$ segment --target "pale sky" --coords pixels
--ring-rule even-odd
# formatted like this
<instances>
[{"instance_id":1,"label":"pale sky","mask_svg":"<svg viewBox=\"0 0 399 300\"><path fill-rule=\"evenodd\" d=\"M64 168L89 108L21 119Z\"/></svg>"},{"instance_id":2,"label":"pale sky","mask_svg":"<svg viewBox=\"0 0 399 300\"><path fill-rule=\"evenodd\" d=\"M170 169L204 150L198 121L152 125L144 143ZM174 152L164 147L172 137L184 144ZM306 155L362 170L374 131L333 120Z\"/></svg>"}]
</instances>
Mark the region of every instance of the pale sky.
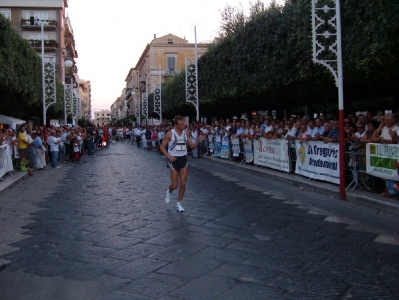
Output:
<instances>
[{"instance_id":1,"label":"pale sky","mask_svg":"<svg viewBox=\"0 0 399 300\"><path fill-rule=\"evenodd\" d=\"M242 3L247 15L250 0L115 0L111 1L101 0L69 0L69 6L67 10L73 29L78 56L77 63L79 78L90 81L92 90L92 109L109 109L112 103L120 96L123 89L126 85L125 79L130 69L134 67L146 46L153 39L154 33L158 37L171 33L175 35L186 39L191 43L195 43L194 26L196 26L197 36L197 42L212 41L219 30L221 17L220 13L227 5L238 6ZM263 0L266 5L270 0Z\"/></svg>"}]
</instances>

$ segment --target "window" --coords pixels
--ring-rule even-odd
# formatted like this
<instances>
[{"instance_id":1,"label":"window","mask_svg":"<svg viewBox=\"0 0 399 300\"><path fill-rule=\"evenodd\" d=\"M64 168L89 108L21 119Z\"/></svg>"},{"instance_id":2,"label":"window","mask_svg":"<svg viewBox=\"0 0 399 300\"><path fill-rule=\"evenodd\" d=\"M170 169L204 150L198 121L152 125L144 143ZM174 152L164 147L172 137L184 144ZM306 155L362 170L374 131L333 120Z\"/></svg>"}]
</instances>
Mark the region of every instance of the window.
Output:
<instances>
[{"instance_id":1,"label":"window","mask_svg":"<svg viewBox=\"0 0 399 300\"><path fill-rule=\"evenodd\" d=\"M168 44L173 44L173 39L168 39Z\"/></svg>"},{"instance_id":2,"label":"window","mask_svg":"<svg viewBox=\"0 0 399 300\"><path fill-rule=\"evenodd\" d=\"M11 20L11 11L0 11L0 15L1 14L6 18L10 20Z\"/></svg>"},{"instance_id":3,"label":"window","mask_svg":"<svg viewBox=\"0 0 399 300\"><path fill-rule=\"evenodd\" d=\"M30 33L29 35L29 39L32 40L41 40L41 33ZM48 34L44 34L44 40L48 40Z\"/></svg>"},{"instance_id":4,"label":"window","mask_svg":"<svg viewBox=\"0 0 399 300\"><path fill-rule=\"evenodd\" d=\"M104 116L104 114L101 115Z\"/></svg>"},{"instance_id":5,"label":"window","mask_svg":"<svg viewBox=\"0 0 399 300\"><path fill-rule=\"evenodd\" d=\"M36 19L43 20L48 20L48 12L34 12L34 17L35 21Z\"/></svg>"},{"instance_id":6,"label":"window","mask_svg":"<svg viewBox=\"0 0 399 300\"><path fill-rule=\"evenodd\" d=\"M168 75L172 75L176 73L176 55L167 55L166 60L167 58L167 73Z\"/></svg>"}]
</instances>

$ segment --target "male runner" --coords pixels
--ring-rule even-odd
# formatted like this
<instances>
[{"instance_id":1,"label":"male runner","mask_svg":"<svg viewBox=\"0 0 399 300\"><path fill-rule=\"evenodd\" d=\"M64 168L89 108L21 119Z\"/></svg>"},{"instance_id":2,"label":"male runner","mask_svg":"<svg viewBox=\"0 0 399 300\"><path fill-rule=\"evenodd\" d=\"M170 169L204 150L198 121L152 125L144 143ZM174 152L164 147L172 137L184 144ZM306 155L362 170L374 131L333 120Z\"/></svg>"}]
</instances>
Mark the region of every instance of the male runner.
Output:
<instances>
[{"instance_id":1,"label":"male runner","mask_svg":"<svg viewBox=\"0 0 399 300\"><path fill-rule=\"evenodd\" d=\"M186 138L191 134L184 131L185 127L184 117L180 116L177 116L173 119L174 129L167 132L160 147L161 152L166 156L169 161L168 165L170 169L171 184L166 191L165 203L170 203L170 196L173 190L177 189L179 177L180 179L180 187L178 196L178 200L176 208L179 212L183 212L184 210L181 204L185 191L185 187L188 174L187 145L191 148L197 147L200 142L204 140L204 136L200 136L195 143L192 143L190 139ZM165 149L166 145L168 146L168 150Z\"/></svg>"}]
</instances>

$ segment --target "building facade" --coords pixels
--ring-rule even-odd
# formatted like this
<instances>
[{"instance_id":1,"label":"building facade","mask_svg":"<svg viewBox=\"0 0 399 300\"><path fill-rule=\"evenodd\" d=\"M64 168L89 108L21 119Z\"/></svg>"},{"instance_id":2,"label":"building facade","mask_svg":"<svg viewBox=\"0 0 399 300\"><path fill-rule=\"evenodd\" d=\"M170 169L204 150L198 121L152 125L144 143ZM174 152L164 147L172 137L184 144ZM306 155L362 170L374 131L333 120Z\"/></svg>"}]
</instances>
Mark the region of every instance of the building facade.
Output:
<instances>
[{"instance_id":1,"label":"building facade","mask_svg":"<svg viewBox=\"0 0 399 300\"><path fill-rule=\"evenodd\" d=\"M116 107L120 107L125 108L129 115L135 114L137 109L142 110L142 96L144 92L148 95L153 94L158 84L162 83L169 77L174 75L185 67L185 61L186 57L195 57L195 44L189 42L185 39L172 34L169 34L158 38L154 34L154 39L146 46L139 59L135 67L130 69L125 79L126 85L120 97L117 98L118 104L113 106L116 112ZM197 43L198 58L206 52L209 44ZM152 112L148 112L150 115Z\"/></svg>"},{"instance_id":2,"label":"building facade","mask_svg":"<svg viewBox=\"0 0 399 300\"><path fill-rule=\"evenodd\" d=\"M80 90L81 96L80 94L81 100L81 115L86 119L90 119L91 117L91 84L89 80L86 80L80 79L78 83L79 83Z\"/></svg>"},{"instance_id":3,"label":"building facade","mask_svg":"<svg viewBox=\"0 0 399 300\"><path fill-rule=\"evenodd\" d=\"M93 121L96 126L101 126L108 125L111 121L111 110L95 110L94 113L94 119Z\"/></svg>"}]
</instances>

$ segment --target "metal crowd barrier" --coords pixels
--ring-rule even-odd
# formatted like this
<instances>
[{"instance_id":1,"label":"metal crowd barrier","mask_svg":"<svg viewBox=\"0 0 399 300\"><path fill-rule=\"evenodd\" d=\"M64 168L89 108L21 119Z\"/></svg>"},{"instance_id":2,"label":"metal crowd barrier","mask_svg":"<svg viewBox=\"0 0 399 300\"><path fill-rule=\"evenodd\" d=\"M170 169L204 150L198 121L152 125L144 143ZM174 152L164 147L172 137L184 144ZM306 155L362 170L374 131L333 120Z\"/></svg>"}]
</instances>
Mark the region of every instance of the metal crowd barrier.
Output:
<instances>
[{"instance_id":1,"label":"metal crowd barrier","mask_svg":"<svg viewBox=\"0 0 399 300\"><path fill-rule=\"evenodd\" d=\"M362 187L369 191L375 191L377 188L377 178L371 175L366 172L366 154L363 148L359 145L355 143L348 143L348 149L345 153L345 174L346 190L353 190L357 187Z\"/></svg>"}]
</instances>

